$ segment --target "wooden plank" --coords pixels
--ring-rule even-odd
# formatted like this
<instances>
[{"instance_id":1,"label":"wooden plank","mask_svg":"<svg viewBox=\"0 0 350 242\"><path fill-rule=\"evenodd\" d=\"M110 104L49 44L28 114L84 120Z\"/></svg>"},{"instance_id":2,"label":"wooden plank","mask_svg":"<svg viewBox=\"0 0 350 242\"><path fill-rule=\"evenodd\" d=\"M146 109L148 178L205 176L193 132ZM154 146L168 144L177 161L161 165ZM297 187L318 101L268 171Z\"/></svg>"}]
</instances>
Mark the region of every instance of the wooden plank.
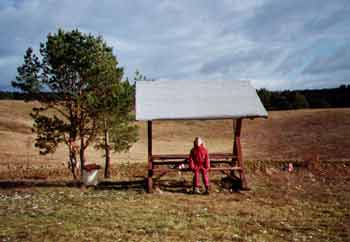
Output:
<instances>
[{"instance_id":1,"label":"wooden plank","mask_svg":"<svg viewBox=\"0 0 350 242\"><path fill-rule=\"evenodd\" d=\"M153 168L152 149L152 121L148 121L147 124L147 129L148 147L148 168L147 187L147 192L150 193L152 192L153 188Z\"/></svg>"},{"instance_id":2,"label":"wooden plank","mask_svg":"<svg viewBox=\"0 0 350 242\"><path fill-rule=\"evenodd\" d=\"M193 172L189 168L183 169L163 168L156 168L152 171L154 171L154 173L165 173L177 171L188 172ZM209 172L220 171L230 171L235 170L240 171L241 169L241 167L236 166L234 167L216 167L210 168Z\"/></svg>"},{"instance_id":3,"label":"wooden plank","mask_svg":"<svg viewBox=\"0 0 350 242\"><path fill-rule=\"evenodd\" d=\"M167 161L161 160L163 161L153 161L153 166L168 165L173 165L188 164L187 160L165 160ZM210 163L213 164L232 164L232 161L230 160L211 160Z\"/></svg>"},{"instance_id":4,"label":"wooden plank","mask_svg":"<svg viewBox=\"0 0 350 242\"><path fill-rule=\"evenodd\" d=\"M157 154L152 156L153 160L160 160L177 159L186 159L190 156L187 154Z\"/></svg>"},{"instance_id":5,"label":"wooden plank","mask_svg":"<svg viewBox=\"0 0 350 242\"><path fill-rule=\"evenodd\" d=\"M214 167L209 170L212 171L222 171L229 170L227 171L234 170L242 170L242 168L238 166L233 166L235 167L230 166L232 167Z\"/></svg>"},{"instance_id":6,"label":"wooden plank","mask_svg":"<svg viewBox=\"0 0 350 242\"><path fill-rule=\"evenodd\" d=\"M152 159L155 160L172 160L181 159L183 160L188 158L190 156L187 154L155 154L157 155L152 155ZM211 153L209 154L210 160L221 159L232 159L237 157L232 154L233 153Z\"/></svg>"}]
</instances>

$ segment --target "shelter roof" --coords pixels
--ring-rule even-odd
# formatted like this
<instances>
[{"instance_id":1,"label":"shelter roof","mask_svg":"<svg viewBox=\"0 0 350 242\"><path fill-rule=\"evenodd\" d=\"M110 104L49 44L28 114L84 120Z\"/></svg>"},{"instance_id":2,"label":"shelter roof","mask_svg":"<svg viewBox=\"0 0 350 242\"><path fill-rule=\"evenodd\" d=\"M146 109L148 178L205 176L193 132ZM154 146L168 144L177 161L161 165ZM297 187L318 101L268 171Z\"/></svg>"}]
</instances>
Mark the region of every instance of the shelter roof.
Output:
<instances>
[{"instance_id":1,"label":"shelter roof","mask_svg":"<svg viewBox=\"0 0 350 242\"><path fill-rule=\"evenodd\" d=\"M206 119L250 118L263 117L267 117L267 112L260 100L254 87L247 81L227 81L222 80L200 81L178 80L157 81L136 81L136 120L163 120Z\"/></svg>"}]
</instances>

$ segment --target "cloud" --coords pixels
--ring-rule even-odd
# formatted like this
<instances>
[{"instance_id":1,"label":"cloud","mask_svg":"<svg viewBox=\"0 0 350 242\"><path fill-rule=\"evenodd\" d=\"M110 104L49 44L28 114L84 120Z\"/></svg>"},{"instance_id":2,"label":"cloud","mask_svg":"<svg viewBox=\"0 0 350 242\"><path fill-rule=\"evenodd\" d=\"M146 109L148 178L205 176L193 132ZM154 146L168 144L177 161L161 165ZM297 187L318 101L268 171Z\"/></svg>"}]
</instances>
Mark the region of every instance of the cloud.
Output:
<instances>
[{"instance_id":1,"label":"cloud","mask_svg":"<svg viewBox=\"0 0 350 242\"><path fill-rule=\"evenodd\" d=\"M315 39L324 35L324 33L330 26L338 24L340 19L344 18L346 14L341 17L337 15L341 12L346 13L349 5L347 0L322 1L318 0L310 0L306 1L302 0L285 1L275 0L270 0L256 8L252 17L243 23L240 31L251 38L257 41L275 42L280 43L287 41L302 41ZM326 33L331 36L334 33Z\"/></svg>"},{"instance_id":2,"label":"cloud","mask_svg":"<svg viewBox=\"0 0 350 242\"><path fill-rule=\"evenodd\" d=\"M320 15L316 17L310 21L305 25L305 31L309 31L311 33L317 32L319 31L325 33L325 32L330 30L334 31L335 30L331 28L338 28L338 31L342 31L349 28L347 27L348 23L348 19L350 15L350 8L345 5L344 9L340 4L338 9L337 8L329 14L325 16L321 15Z\"/></svg>"},{"instance_id":3,"label":"cloud","mask_svg":"<svg viewBox=\"0 0 350 242\"><path fill-rule=\"evenodd\" d=\"M147 0L124 1L120 0L107 0L100 2L92 0L71 0L51 1L29 0L23 1L5 0L0 2L0 87L10 86L10 81L16 76L16 67L22 63L25 49L30 46L37 50L40 42L44 42L48 32L56 32L59 27L68 30L76 28L85 32L103 36L109 45L113 46L114 51L129 78L137 68L149 78L162 79L222 79L226 80L251 79L256 87L267 87L275 89L292 88L300 88L323 85L331 86L348 79L348 50L342 53L340 47L350 40L350 6L347 0L322 1L318 0L295 0L291 1L269 0L253 0L249 1L231 0L216 1L206 0L183 1L162 0L154 2Z\"/></svg>"},{"instance_id":4,"label":"cloud","mask_svg":"<svg viewBox=\"0 0 350 242\"><path fill-rule=\"evenodd\" d=\"M346 45L346 46L341 47L334 53L330 56L326 58L318 58L314 60L307 66L305 68L303 72L305 74L319 75L325 73L332 74L336 72L346 71L350 71L350 45Z\"/></svg>"},{"instance_id":5,"label":"cloud","mask_svg":"<svg viewBox=\"0 0 350 242\"><path fill-rule=\"evenodd\" d=\"M235 51L234 49L230 51L224 56L215 59L203 64L200 70L203 74L209 74L215 72L228 73L226 74L234 73L238 73L253 72L250 70L257 69L262 69L262 65L265 67L265 71L270 69L267 63L273 63L274 60L279 57L282 51L278 48L272 48L266 49L254 48L243 51ZM252 75L256 75L256 70L252 73Z\"/></svg>"}]
</instances>

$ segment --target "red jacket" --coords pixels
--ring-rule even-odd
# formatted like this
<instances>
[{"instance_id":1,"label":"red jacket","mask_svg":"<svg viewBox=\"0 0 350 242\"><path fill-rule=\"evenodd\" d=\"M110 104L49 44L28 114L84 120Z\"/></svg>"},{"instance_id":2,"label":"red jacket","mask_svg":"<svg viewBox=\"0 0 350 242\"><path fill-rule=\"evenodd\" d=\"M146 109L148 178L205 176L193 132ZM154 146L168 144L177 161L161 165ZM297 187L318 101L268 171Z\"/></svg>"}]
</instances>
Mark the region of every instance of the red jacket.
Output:
<instances>
[{"instance_id":1,"label":"red jacket","mask_svg":"<svg viewBox=\"0 0 350 242\"><path fill-rule=\"evenodd\" d=\"M208 152L206 148L202 145L198 146L200 147L195 147L191 150L189 158L189 166L191 170L196 170L202 168L206 169L206 170L210 169L210 162Z\"/></svg>"}]
</instances>

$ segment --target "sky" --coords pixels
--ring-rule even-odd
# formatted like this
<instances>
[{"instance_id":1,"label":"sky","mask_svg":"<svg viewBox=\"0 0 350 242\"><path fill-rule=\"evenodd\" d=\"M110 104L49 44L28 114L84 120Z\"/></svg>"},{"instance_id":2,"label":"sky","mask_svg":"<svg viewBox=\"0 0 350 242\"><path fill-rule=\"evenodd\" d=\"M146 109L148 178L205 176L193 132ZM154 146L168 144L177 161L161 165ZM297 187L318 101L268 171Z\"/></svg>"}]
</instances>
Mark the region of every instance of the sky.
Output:
<instances>
[{"instance_id":1,"label":"sky","mask_svg":"<svg viewBox=\"0 0 350 242\"><path fill-rule=\"evenodd\" d=\"M186 80L190 81L207 80L249 80L257 88L267 88L272 90L337 87L341 84L350 84L350 0L251 0L247 1L235 0L157 0L99 0L0 0L0 90L11 90L11 80L15 79L17 67L23 63L23 56L28 46L38 51L40 42L45 42L48 33L55 33L60 28L69 31L77 28L83 32L101 36L113 50L125 72L125 77L133 78L134 72L138 70L150 79L161 80Z\"/></svg>"}]
</instances>

